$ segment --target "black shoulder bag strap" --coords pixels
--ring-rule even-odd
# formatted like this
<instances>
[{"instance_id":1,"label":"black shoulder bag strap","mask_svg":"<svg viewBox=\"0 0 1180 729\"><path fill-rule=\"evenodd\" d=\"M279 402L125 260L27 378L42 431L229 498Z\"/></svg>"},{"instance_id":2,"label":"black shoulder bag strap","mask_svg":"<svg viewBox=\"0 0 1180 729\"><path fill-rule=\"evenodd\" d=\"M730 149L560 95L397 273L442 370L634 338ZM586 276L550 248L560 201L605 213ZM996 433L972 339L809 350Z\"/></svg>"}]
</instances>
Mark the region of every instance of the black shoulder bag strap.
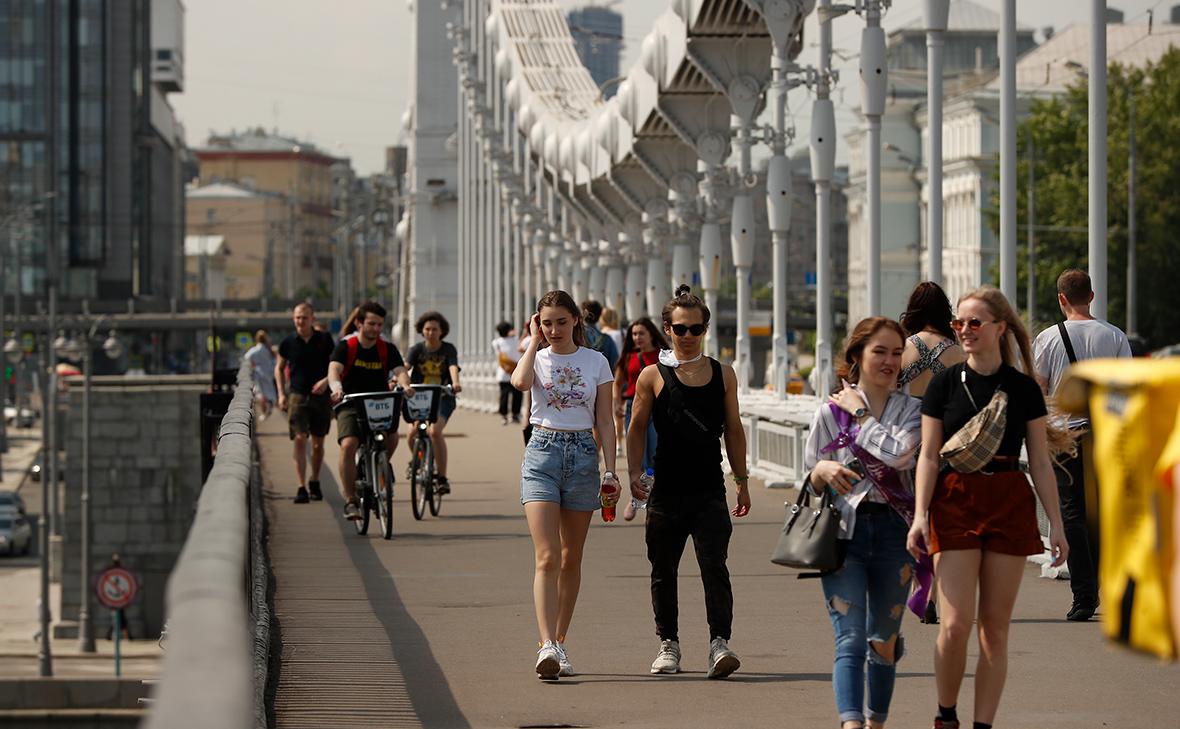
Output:
<instances>
[{"instance_id":1,"label":"black shoulder bag strap","mask_svg":"<svg viewBox=\"0 0 1180 729\"><path fill-rule=\"evenodd\" d=\"M1064 322L1059 322L1057 326L1065 348L1068 359L1071 364L1076 364L1078 360L1066 327Z\"/></svg>"},{"instance_id":2,"label":"black shoulder bag strap","mask_svg":"<svg viewBox=\"0 0 1180 729\"><path fill-rule=\"evenodd\" d=\"M669 415L671 420L683 429L686 421L692 424L691 432L706 436L712 435L707 425L685 405L683 393L679 388L680 383L670 367L660 362L657 367L663 379L665 388L668 392L669 398Z\"/></svg>"}]
</instances>

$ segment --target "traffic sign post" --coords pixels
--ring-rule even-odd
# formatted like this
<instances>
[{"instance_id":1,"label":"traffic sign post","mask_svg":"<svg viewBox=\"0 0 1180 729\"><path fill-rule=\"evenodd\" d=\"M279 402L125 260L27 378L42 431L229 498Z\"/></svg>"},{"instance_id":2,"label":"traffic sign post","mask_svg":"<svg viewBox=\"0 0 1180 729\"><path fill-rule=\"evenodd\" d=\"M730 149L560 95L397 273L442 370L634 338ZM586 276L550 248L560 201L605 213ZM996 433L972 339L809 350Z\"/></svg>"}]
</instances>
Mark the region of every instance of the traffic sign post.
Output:
<instances>
[{"instance_id":1,"label":"traffic sign post","mask_svg":"<svg viewBox=\"0 0 1180 729\"><path fill-rule=\"evenodd\" d=\"M135 600L138 590L138 582L130 572L120 566L112 566L103 571L99 576L96 585L97 598L100 604L112 611L114 634L115 677L121 677L121 641L123 609Z\"/></svg>"}]
</instances>

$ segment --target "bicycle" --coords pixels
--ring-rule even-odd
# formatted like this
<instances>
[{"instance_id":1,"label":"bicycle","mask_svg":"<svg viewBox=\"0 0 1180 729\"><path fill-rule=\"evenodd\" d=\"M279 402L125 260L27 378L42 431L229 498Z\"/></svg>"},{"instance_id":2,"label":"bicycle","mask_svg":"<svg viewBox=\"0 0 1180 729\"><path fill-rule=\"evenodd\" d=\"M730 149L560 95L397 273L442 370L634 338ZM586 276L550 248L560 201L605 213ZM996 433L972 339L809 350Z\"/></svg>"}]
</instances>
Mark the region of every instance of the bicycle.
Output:
<instances>
[{"instance_id":1,"label":"bicycle","mask_svg":"<svg viewBox=\"0 0 1180 729\"><path fill-rule=\"evenodd\" d=\"M361 444L356 454L357 480L357 496L360 503L360 518L352 521L359 535L367 534L371 512L376 510L384 539L391 539L393 534L393 506L394 475L385 446L386 433L396 432L403 391L398 388L392 391L360 393L345 395L336 408L352 403L357 408L363 408L365 418L359 418L362 430Z\"/></svg>"},{"instance_id":2,"label":"bicycle","mask_svg":"<svg viewBox=\"0 0 1180 729\"><path fill-rule=\"evenodd\" d=\"M450 385L418 385L413 386L414 395L403 399L403 416L407 422L417 422L411 434L413 441L409 471L409 478L411 485L411 505L415 520L422 520L428 507L432 516L438 517L441 508L442 494L436 489L435 478L434 445L429 433L429 424L437 421L440 403L443 397L455 397Z\"/></svg>"}]
</instances>

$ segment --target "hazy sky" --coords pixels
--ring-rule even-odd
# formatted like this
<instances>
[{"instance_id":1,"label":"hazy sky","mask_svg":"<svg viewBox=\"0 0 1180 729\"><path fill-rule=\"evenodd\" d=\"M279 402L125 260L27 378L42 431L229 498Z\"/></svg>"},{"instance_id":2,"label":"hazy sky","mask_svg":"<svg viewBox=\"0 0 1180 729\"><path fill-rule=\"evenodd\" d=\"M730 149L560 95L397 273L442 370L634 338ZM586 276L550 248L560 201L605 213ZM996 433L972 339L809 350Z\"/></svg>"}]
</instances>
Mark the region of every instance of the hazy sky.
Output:
<instances>
[{"instance_id":1,"label":"hazy sky","mask_svg":"<svg viewBox=\"0 0 1180 729\"><path fill-rule=\"evenodd\" d=\"M259 126L310 141L330 153L351 158L356 169L363 174L379 171L384 165L384 148L401 140L400 119L408 104L412 18L404 0L340 0L328 4L314 0L188 0L186 10L185 93L170 96L193 147L203 146L210 132ZM844 103L837 113L837 125L849 127L859 102L855 58L863 20L851 14L834 22L834 48L849 58L835 63L841 71ZM629 70L654 19L670 7L666 0L623 0L614 5L625 16L623 68ZM1049 24L1059 29L1075 22L1085 22L1089 4L1080 0L1027 0L1018 4L1018 21L1038 29ZM1127 22L1146 22L1146 9L1155 8L1157 22L1167 19L1169 8L1180 0L1111 0L1107 5L1125 10ZM922 0L896 0L882 22L887 30L922 14ZM798 140L805 144L808 109L806 90L793 91L788 102L797 116ZM814 42L817 32L813 13L805 32L809 46L800 59L802 63L815 63ZM1001 0L974 0L999 13ZM559 0L567 9L588 4L585 0Z\"/></svg>"}]
</instances>

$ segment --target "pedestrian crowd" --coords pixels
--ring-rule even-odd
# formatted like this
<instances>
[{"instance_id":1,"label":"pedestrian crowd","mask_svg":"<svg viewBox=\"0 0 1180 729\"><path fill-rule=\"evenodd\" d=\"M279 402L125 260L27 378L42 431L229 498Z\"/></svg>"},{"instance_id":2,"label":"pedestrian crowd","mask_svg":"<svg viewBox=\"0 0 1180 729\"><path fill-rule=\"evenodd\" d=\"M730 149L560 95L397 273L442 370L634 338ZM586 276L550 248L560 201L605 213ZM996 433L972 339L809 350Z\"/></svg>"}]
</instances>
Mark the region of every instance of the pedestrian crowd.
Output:
<instances>
[{"instance_id":1,"label":"pedestrian crowd","mask_svg":"<svg viewBox=\"0 0 1180 729\"><path fill-rule=\"evenodd\" d=\"M989 729L995 720L1007 672L1009 627L1027 556L1047 552L1052 566L1069 565L1073 598L1066 620L1090 620L1098 606L1096 537L1087 528L1084 493L1091 477L1082 466L1087 423L1058 415L1052 397L1068 365L1081 359L1130 355L1126 335L1090 315L1091 283L1085 272L1070 269L1056 282L1065 322L1032 338L1012 305L996 288L984 287L961 296L954 309L939 285L926 281L915 288L900 321L872 316L852 326L838 360L837 386L812 417L798 505L790 510L773 559L819 577L834 638L833 689L841 729L882 728L888 717L898 662L906 655L902 625L907 607L923 622L937 623L934 729L959 729L958 702L972 632L979 635L972 728ZM644 510L653 615L658 642L651 674L673 674L682 670L677 595L678 565L691 536L703 586L709 635L707 677L724 679L741 666L731 646L734 600L727 563L732 521L750 512L745 442L734 369L702 353L712 312L683 285L654 321L641 317L618 330L616 313L557 290L544 294L518 340L505 322L492 344L501 368L501 416L518 419L518 392L531 395L520 497L535 548L533 594L539 638L535 671L545 681L575 675L567 645L581 581L581 562L593 513L611 521L620 498L626 497L625 520ZM727 461L735 495L731 509L722 461ZM1048 521L1047 538L1038 529L1038 500ZM615 465L625 451L627 472L621 479Z\"/></svg>"}]
</instances>

